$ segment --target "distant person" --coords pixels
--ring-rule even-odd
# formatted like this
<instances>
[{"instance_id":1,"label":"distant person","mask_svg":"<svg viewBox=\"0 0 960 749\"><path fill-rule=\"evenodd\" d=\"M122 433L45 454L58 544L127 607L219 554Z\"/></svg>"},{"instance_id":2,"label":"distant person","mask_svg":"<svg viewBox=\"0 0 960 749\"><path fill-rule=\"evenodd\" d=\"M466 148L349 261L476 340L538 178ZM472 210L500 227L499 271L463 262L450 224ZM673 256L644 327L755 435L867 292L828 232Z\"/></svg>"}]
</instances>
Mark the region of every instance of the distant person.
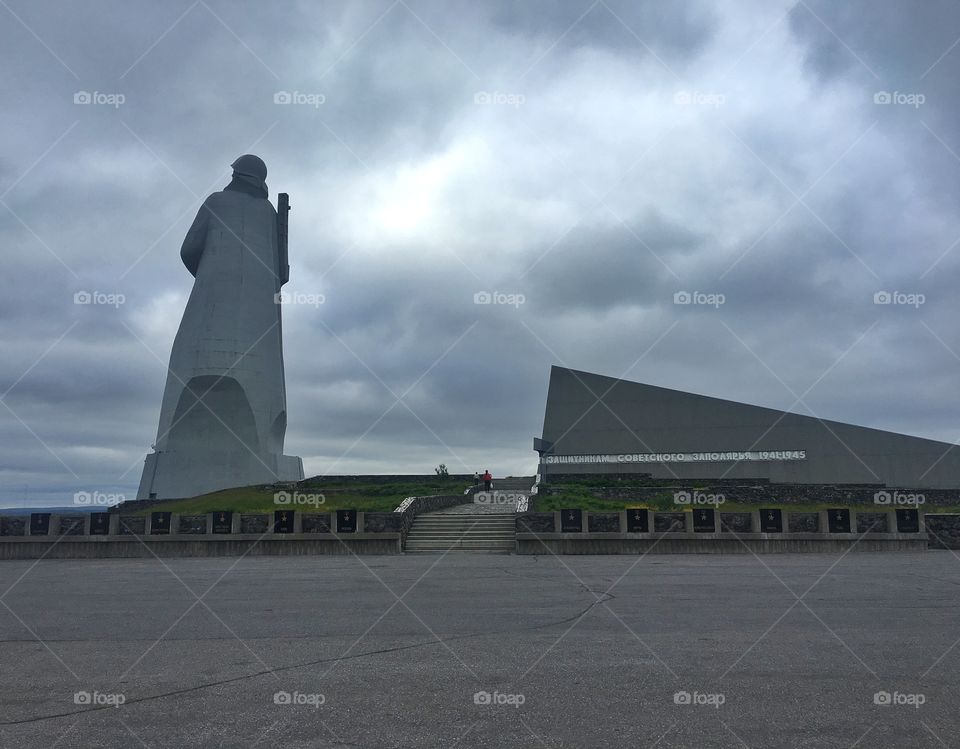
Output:
<instances>
[{"instance_id":1,"label":"distant person","mask_svg":"<svg viewBox=\"0 0 960 749\"><path fill-rule=\"evenodd\" d=\"M483 474L484 488L485 491L490 491L492 484L492 476L487 468Z\"/></svg>"},{"instance_id":2,"label":"distant person","mask_svg":"<svg viewBox=\"0 0 960 749\"><path fill-rule=\"evenodd\" d=\"M480 473L475 471L473 479L474 483L474 486L478 486L480 482Z\"/></svg>"}]
</instances>

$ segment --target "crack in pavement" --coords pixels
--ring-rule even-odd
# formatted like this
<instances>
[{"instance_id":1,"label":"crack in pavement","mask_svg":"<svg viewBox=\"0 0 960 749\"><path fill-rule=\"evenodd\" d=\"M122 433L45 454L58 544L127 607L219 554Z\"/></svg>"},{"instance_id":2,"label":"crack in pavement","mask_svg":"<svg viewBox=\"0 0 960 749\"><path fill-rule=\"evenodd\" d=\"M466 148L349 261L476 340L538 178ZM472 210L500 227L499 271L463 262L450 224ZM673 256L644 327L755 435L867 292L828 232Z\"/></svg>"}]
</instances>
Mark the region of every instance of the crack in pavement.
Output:
<instances>
[{"instance_id":1,"label":"crack in pavement","mask_svg":"<svg viewBox=\"0 0 960 749\"><path fill-rule=\"evenodd\" d=\"M253 673L237 676L132 699L126 700L123 705L116 706L112 705L92 706L85 709L40 715L9 721L0 721L0 726L11 726L36 723L48 720L95 713L106 710L113 711L120 710L132 705L151 702L225 685L240 682L286 671L291 671L316 665L350 660L420 648L441 645L435 638L411 644L363 652L352 655L318 659L281 666L271 669L262 669ZM564 625L584 616L593 608L614 597L598 598L577 613L559 620L529 627L471 633L448 637L443 642L464 640L541 630Z\"/></svg>"}]
</instances>

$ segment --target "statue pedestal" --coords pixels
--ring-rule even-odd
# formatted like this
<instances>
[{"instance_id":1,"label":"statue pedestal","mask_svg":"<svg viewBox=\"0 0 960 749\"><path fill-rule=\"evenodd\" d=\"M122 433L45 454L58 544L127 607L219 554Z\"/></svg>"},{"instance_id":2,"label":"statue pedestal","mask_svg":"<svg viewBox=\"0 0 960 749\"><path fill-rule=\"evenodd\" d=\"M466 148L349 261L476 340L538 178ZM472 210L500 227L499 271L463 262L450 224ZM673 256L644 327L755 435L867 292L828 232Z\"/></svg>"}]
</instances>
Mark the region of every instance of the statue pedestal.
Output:
<instances>
[{"instance_id":1,"label":"statue pedestal","mask_svg":"<svg viewBox=\"0 0 960 749\"><path fill-rule=\"evenodd\" d=\"M217 453L189 453L170 451L147 454L137 499L162 499L183 498L234 487L301 481L304 477L302 461L298 456L277 455L259 456L259 460L247 452Z\"/></svg>"}]
</instances>

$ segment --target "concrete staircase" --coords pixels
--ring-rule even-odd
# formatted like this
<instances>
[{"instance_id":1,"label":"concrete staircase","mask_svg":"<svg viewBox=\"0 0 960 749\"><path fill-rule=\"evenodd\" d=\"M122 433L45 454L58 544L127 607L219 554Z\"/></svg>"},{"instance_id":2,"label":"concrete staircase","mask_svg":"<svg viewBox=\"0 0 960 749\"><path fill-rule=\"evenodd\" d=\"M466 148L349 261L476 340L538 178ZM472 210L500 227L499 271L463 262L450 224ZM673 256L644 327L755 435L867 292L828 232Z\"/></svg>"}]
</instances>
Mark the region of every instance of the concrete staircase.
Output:
<instances>
[{"instance_id":1,"label":"concrete staircase","mask_svg":"<svg viewBox=\"0 0 960 749\"><path fill-rule=\"evenodd\" d=\"M511 553L515 551L516 537L515 528L516 502L500 503L475 503L472 496L465 496L465 503L433 512L417 515L406 537L404 548L406 552L432 552L465 551L497 553ZM493 478L493 492L528 496L534 481L534 477Z\"/></svg>"},{"instance_id":2,"label":"concrete staircase","mask_svg":"<svg viewBox=\"0 0 960 749\"><path fill-rule=\"evenodd\" d=\"M463 551L511 553L515 550L515 513L490 513L476 514L435 512L416 516L406 539L405 552L432 552Z\"/></svg>"}]
</instances>

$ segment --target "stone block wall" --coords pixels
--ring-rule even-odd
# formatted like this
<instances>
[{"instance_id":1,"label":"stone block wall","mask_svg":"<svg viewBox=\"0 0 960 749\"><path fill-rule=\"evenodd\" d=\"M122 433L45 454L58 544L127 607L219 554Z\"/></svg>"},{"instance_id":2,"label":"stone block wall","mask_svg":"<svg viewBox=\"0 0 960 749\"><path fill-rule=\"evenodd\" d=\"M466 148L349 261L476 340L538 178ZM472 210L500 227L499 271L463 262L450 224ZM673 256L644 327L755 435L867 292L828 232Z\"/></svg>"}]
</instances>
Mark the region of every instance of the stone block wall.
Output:
<instances>
[{"instance_id":1,"label":"stone block wall","mask_svg":"<svg viewBox=\"0 0 960 749\"><path fill-rule=\"evenodd\" d=\"M732 532L737 534L753 532L751 514L746 512L730 512L732 513L720 512L721 531Z\"/></svg>"},{"instance_id":2,"label":"stone block wall","mask_svg":"<svg viewBox=\"0 0 960 749\"><path fill-rule=\"evenodd\" d=\"M516 531L519 533L552 533L557 532L555 514L552 512L539 513L535 512L518 514L516 520Z\"/></svg>"},{"instance_id":3,"label":"stone block wall","mask_svg":"<svg viewBox=\"0 0 960 749\"><path fill-rule=\"evenodd\" d=\"M620 532L620 512L590 512L588 515L588 532Z\"/></svg>"},{"instance_id":4,"label":"stone block wall","mask_svg":"<svg viewBox=\"0 0 960 749\"><path fill-rule=\"evenodd\" d=\"M188 534L205 534L207 530L207 515L181 515L179 523L179 533Z\"/></svg>"},{"instance_id":5,"label":"stone block wall","mask_svg":"<svg viewBox=\"0 0 960 749\"><path fill-rule=\"evenodd\" d=\"M857 526L856 533L885 533L893 531L888 528L888 515L884 512L857 512L856 519Z\"/></svg>"},{"instance_id":6,"label":"stone block wall","mask_svg":"<svg viewBox=\"0 0 960 749\"><path fill-rule=\"evenodd\" d=\"M21 536L25 535L29 519L28 517L20 516L13 516L9 517L0 517L0 536Z\"/></svg>"},{"instance_id":7,"label":"stone block wall","mask_svg":"<svg viewBox=\"0 0 960 749\"><path fill-rule=\"evenodd\" d=\"M838 506L875 504L875 493L882 491L921 494L924 498L923 506L947 506L960 505L960 490L946 489L913 489L901 487L893 488L878 484L782 484L760 479L749 481L742 479L704 480L652 478L647 474L625 476L622 481L608 475L550 474L550 483L541 485L538 493L542 495L560 494L563 490L555 484L568 480L579 483L599 499L644 503L677 491L696 489L703 492L724 494L726 501L754 504L826 504ZM877 509L893 509L892 505L881 505ZM628 480L631 486L623 486Z\"/></svg>"},{"instance_id":8,"label":"stone block wall","mask_svg":"<svg viewBox=\"0 0 960 749\"><path fill-rule=\"evenodd\" d=\"M960 514L926 514L924 518L931 548L946 549L960 549Z\"/></svg>"}]
</instances>

